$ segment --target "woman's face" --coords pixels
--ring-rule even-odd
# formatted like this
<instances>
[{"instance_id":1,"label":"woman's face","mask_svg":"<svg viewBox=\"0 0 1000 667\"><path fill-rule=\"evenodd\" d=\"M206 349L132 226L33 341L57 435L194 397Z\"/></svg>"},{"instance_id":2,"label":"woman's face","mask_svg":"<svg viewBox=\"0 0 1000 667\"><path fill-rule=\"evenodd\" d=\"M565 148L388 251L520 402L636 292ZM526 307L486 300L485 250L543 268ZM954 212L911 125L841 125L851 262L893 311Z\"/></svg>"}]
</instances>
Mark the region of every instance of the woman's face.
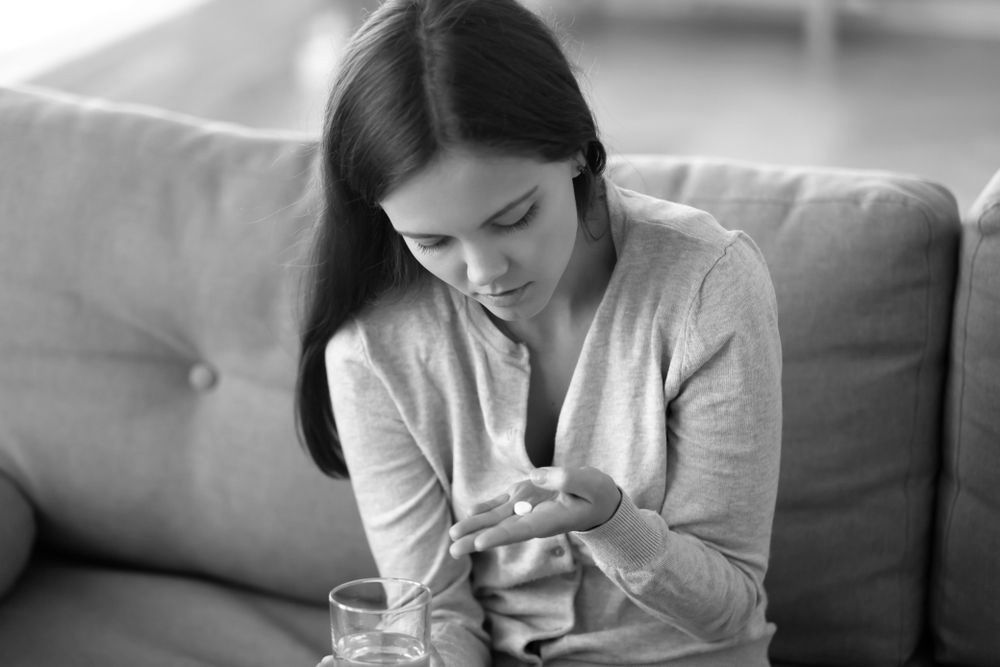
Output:
<instances>
[{"instance_id":1,"label":"woman's face","mask_svg":"<svg viewBox=\"0 0 1000 667\"><path fill-rule=\"evenodd\" d=\"M485 306L495 317L508 322L529 319L543 311L557 291L572 289L571 285L562 284L565 271L573 252L579 229L573 184L578 168L574 158L559 162L542 162L529 158L500 156L462 150L445 153L393 191L380 202L397 233L401 234L413 255L431 274Z\"/></svg>"}]
</instances>

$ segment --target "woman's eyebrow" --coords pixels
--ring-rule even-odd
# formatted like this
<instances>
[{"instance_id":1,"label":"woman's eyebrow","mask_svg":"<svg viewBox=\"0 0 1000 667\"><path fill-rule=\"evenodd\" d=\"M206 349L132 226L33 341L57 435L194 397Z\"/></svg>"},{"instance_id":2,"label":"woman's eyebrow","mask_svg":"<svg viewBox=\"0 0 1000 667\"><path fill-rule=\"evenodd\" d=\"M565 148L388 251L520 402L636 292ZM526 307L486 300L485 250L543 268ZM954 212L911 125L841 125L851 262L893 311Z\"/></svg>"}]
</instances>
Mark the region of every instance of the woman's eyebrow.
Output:
<instances>
[{"instance_id":1,"label":"woman's eyebrow","mask_svg":"<svg viewBox=\"0 0 1000 667\"><path fill-rule=\"evenodd\" d=\"M487 218L479 227L483 227L491 223L536 194L538 188L537 184L508 203ZM398 230L397 233L406 237L415 239L438 238L441 234L416 233Z\"/></svg>"}]
</instances>

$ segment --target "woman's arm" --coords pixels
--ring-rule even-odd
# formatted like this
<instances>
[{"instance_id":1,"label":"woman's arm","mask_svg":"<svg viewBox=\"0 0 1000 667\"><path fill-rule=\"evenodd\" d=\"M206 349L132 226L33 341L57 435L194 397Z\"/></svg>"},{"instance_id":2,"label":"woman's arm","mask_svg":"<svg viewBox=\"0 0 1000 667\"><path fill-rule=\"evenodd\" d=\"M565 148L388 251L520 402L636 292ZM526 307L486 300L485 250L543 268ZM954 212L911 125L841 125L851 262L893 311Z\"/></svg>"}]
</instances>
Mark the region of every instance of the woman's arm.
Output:
<instances>
[{"instance_id":1,"label":"woman's arm","mask_svg":"<svg viewBox=\"0 0 1000 667\"><path fill-rule=\"evenodd\" d=\"M340 438L366 533L381 575L400 577L422 581L432 590L432 642L446 665L470 666L489 664L488 638L483 628L483 611L471 593L469 578L471 563L469 557L454 560L447 551L450 544L448 533L452 518L449 502L440 480L401 419L388 387L369 361L361 334L353 323L342 328L327 346L326 362L330 393Z\"/></svg>"},{"instance_id":2,"label":"woman's arm","mask_svg":"<svg viewBox=\"0 0 1000 667\"><path fill-rule=\"evenodd\" d=\"M763 585L767 564L778 480L781 434L781 349L773 288L761 255L747 236L738 235L705 278L693 300L685 323L680 366L673 366L666 379L668 464L665 503L660 513L638 509L626 495L612 519L595 529L575 534L590 550L598 566L640 606L701 639L714 640L737 634L765 599Z\"/></svg>"}]
</instances>

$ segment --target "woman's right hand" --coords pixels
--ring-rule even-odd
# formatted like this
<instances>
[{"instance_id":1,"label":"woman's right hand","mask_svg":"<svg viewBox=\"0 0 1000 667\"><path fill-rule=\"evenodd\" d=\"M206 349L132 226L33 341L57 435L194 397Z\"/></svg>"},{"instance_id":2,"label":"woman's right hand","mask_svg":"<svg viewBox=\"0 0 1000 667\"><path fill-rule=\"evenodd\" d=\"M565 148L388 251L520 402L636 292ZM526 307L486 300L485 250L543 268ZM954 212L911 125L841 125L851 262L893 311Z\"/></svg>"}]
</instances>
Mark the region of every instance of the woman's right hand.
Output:
<instances>
[{"instance_id":1,"label":"woman's right hand","mask_svg":"<svg viewBox=\"0 0 1000 667\"><path fill-rule=\"evenodd\" d=\"M610 476L593 467L550 467L534 469L528 479L515 483L508 492L474 506L469 514L451 527L449 535L453 541L449 553L455 558L471 553L541 537L549 537L573 531L589 531L609 520L617 510L622 500L622 491ZM519 514L514 510L519 500L528 504L528 513Z\"/></svg>"}]
</instances>

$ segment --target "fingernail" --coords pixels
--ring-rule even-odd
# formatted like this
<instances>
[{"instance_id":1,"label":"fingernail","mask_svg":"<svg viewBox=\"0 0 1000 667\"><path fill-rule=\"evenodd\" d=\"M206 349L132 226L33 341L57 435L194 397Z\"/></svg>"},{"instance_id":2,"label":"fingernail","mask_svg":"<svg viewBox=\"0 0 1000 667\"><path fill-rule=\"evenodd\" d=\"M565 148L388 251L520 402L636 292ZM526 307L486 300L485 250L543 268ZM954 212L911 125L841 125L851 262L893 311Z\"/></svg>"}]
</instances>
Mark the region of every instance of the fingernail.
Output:
<instances>
[{"instance_id":1,"label":"fingernail","mask_svg":"<svg viewBox=\"0 0 1000 667\"><path fill-rule=\"evenodd\" d=\"M543 468L539 468L531 471L530 476L531 481L538 484L543 484L546 482L548 475L547 470Z\"/></svg>"}]
</instances>

